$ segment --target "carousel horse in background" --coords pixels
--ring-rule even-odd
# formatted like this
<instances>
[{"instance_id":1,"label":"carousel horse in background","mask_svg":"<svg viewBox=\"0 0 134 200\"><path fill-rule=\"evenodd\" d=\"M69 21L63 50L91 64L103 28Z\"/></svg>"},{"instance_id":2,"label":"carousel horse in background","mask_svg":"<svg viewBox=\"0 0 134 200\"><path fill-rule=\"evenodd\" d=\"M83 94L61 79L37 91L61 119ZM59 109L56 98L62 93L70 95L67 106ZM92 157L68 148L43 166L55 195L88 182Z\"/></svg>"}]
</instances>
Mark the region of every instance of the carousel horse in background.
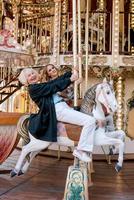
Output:
<instances>
[{"instance_id":1,"label":"carousel horse in background","mask_svg":"<svg viewBox=\"0 0 134 200\"><path fill-rule=\"evenodd\" d=\"M104 109L103 110L104 106L108 114L109 113L114 113L117 109L117 102L115 96L115 94L112 88L112 85L105 80L103 82L94 86L90 88L86 94L81 107L81 111L86 113L89 114L88 109L91 105L90 105L92 101L90 100L90 96L94 103L93 108L91 114L97 119L105 120L105 116ZM44 144L44 141L38 140L29 134L28 133L27 126L28 120L28 116L22 116L19 121L17 125L17 129L19 134L20 134L27 144L22 147L21 155L20 156L15 167L11 172L11 177L18 175L24 174L27 171L30 164L33 158L41 151L46 148L46 141ZM119 145L119 153L118 162L115 167L118 172L121 169L123 161L124 143L121 139L117 138L113 138L106 136L105 131L105 127L96 127L94 142L94 145ZM74 141L78 141L80 136L81 128L81 127L71 124L65 124L67 135L69 137L62 136L62 132L57 138L57 143L60 145L66 146L70 146L70 147L74 146ZM23 164L24 159L27 157L28 154L29 159L26 159L25 163ZM70 128L68 130L68 127L72 127Z\"/></svg>"}]
</instances>

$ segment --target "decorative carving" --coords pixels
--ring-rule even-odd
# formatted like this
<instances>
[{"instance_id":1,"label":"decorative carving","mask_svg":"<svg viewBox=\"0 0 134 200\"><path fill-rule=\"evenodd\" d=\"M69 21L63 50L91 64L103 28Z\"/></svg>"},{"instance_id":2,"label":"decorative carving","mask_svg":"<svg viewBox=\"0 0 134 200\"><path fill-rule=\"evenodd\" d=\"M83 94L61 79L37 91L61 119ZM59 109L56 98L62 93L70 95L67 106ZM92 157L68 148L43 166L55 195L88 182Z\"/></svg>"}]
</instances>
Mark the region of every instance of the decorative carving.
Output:
<instances>
[{"instance_id":1,"label":"decorative carving","mask_svg":"<svg viewBox=\"0 0 134 200\"><path fill-rule=\"evenodd\" d=\"M18 113L12 113L0 112L0 145L0 164L6 160L7 158L11 153L16 146L19 140L18 141L17 136L16 125L18 120L22 114Z\"/></svg>"},{"instance_id":2,"label":"decorative carving","mask_svg":"<svg viewBox=\"0 0 134 200\"><path fill-rule=\"evenodd\" d=\"M105 77L109 80L111 77L111 72L110 67L103 67L97 66L93 66L89 68L89 74L96 77L100 78L104 78Z\"/></svg>"},{"instance_id":3,"label":"decorative carving","mask_svg":"<svg viewBox=\"0 0 134 200\"><path fill-rule=\"evenodd\" d=\"M107 63L107 57L105 56L96 56L92 58L91 64L103 65L103 64Z\"/></svg>"},{"instance_id":4,"label":"decorative carving","mask_svg":"<svg viewBox=\"0 0 134 200\"><path fill-rule=\"evenodd\" d=\"M46 58L39 58L37 62L37 65L40 65L38 66L42 65L42 66L46 65L50 63L50 58L48 57L44 57Z\"/></svg>"},{"instance_id":5,"label":"decorative carving","mask_svg":"<svg viewBox=\"0 0 134 200\"><path fill-rule=\"evenodd\" d=\"M122 60L123 63L128 66L128 65L133 66L134 64L134 57L130 56L128 57L123 57Z\"/></svg>"},{"instance_id":6,"label":"decorative carving","mask_svg":"<svg viewBox=\"0 0 134 200\"><path fill-rule=\"evenodd\" d=\"M132 91L131 99L130 97L127 101L127 114L126 127L126 131L124 131L128 134L126 135L132 139L134 139L134 134L133 129L134 131L134 125L133 127L134 123L134 91Z\"/></svg>"},{"instance_id":7,"label":"decorative carving","mask_svg":"<svg viewBox=\"0 0 134 200\"><path fill-rule=\"evenodd\" d=\"M6 67L10 67L21 66L29 66L34 65L34 61L33 56L27 54L19 53L4 51L0 51L0 61L1 61L0 63L5 63Z\"/></svg>"},{"instance_id":8,"label":"decorative carving","mask_svg":"<svg viewBox=\"0 0 134 200\"><path fill-rule=\"evenodd\" d=\"M65 64L72 64L73 62L73 56L65 56L64 59Z\"/></svg>"},{"instance_id":9,"label":"decorative carving","mask_svg":"<svg viewBox=\"0 0 134 200\"><path fill-rule=\"evenodd\" d=\"M68 172L67 180L66 183L66 187L64 195L64 200L69 200L74 199L83 200L87 199L88 200L88 193L87 184L88 186L87 182L88 178L87 177L87 168L83 166L83 167L81 166L80 168L76 168L72 166L70 166Z\"/></svg>"},{"instance_id":10,"label":"decorative carving","mask_svg":"<svg viewBox=\"0 0 134 200\"><path fill-rule=\"evenodd\" d=\"M129 111L134 108L134 91L132 91L131 99L130 97L127 101L127 107Z\"/></svg>"}]
</instances>

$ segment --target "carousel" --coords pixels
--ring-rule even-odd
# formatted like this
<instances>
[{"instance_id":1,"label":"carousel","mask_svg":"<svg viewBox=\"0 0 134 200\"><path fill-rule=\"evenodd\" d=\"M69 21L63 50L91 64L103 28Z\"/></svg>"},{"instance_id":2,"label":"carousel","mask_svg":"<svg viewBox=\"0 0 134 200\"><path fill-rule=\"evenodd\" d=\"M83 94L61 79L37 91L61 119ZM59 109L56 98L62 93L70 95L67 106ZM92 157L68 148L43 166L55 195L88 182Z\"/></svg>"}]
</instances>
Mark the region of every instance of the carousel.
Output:
<instances>
[{"instance_id":1,"label":"carousel","mask_svg":"<svg viewBox=\"0 0 134 200\"><path fill-rule=\"evenodd\" d=\"M97 103L104 104L107 109L113 110L114 116L114 123L116 130L125 132L125 147L121 139L110 139L98 131L95 136L95 147L93 153L93 158L100 156L100 159L106 159L108 163L111 163L112 158L120 163L122 169L123 159L129 160L133 160L134 150L134 134L133 130L134 126L133 118L134 114L134 93L133 89L134 79L134 0L38 0L0 0L0 98L0 161L1 165L7 160L16 148L20 149L30 141L27 134L28 121L30 113L37 113L38 109L28 94L27 88L21 85L18 79L19 74L24 68L31 67L39 72L46 64L53 64L62 74L67 71L77 67L79 72L79 79L83 81L79 85L74 82L73 93L73 97L71 100L71 106L75 109L79 109L89 115L88 109L89 109L90 100L89 95L94 96L94 101L97 108ZM93 163L84 163L75 158L73 164L69 167L64 192L64 200L89 200L88 187L92 185L91 174L93 171ZM68 143L63 142L54 144L50 148L57 152L59 158L63 151L72 151L77 144L80 137L81 127L75 125L59 122L59 136L68 138ZM94 85L98 84L102 85L104 81L108 88L111 83L113 89L109 88L111 92L111 99L106 98L107 92L105 86L102 93L102 86L100 86L100 90L98 94L96 93L98 86L94 89ZM109 148L112 144L119 147L119 155L109 155ZM32 160L39 151L37 152L30 152L32 157L26 159L24 166L28 168ZM112 105L116 100L119 108L115 111ZM92 115L96 118L101 115L98 107L98 113ZM99 101L99 95L104 96L103 101ZM116 172L121 170L117 165ZM72 191L77 194L74 198ZM90 94L91 88L94 92Z\"/></svg>"}]
</instances>

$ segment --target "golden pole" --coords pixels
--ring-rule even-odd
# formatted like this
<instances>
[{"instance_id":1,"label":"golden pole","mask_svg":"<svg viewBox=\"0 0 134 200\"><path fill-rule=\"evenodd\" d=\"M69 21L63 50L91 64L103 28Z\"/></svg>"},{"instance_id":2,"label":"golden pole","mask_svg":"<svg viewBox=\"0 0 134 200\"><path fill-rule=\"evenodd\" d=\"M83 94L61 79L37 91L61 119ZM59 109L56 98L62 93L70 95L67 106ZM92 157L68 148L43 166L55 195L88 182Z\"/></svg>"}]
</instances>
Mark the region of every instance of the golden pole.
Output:
<instances>
[{"instance_id":1,"label":"golden pole","mask_svg":"<svg viewBox=\"0 0 134 200\"><path fill-rule=\"evenodd\" d=\"M68 0L63 0L62 3L61 10L62 16L62 18L61 25L62 23L61 27L61 31L62 35L60 36L62 36L61 47L61 51L64 53L66 50L66 38L65 34L66 30L67 26L66 28L67 23L67 19L68 5Z\"/></svg>"},{"instance_id":2,"label":"golden pole","mask_svg":"<svg viewBox=\"0 0 134 200\"><path fill-rule=\"evenodd\" d=\"M76 0L73 0L73 60L74 68L77 68L77 31L76 16ZM77 107L78 103L77 105L77 92L78 88L75 82L74 85L74 107Z\"/></svg>"},{"instance_id":3,"label":"golden pole","mask_svg":"<svg viewBox=\"0 0 134 200\"><path fill-rule=\"evenodd\" d=\"M85 43L86 55L86 59L85 74L85 92L87 90L88 86L88 49L89 43L88 45L89 33L89 1L87 0L87 6L86 13L86 17L85 32Z\"/></svg>"},{"instance_id":4,"label":"golden pole","mask_svg":"<svg viewBox=\"0 0 134 200\"><path fill-rule=\"evenodd\" d=\"M112 37L112 67L117 68L119 67L119 0L114 0L113 3L113 17L112 30L112 34L113 32Z\"/></svg>"},{"instance_id":5,"label":"golden pole","mask_svg":"<svg viewBox=\"0 0 134 200\"><path fill-rule=\"evenodd\" d=\"M18 7L17 2L14 2L13 5L13 14L14 20L13 18L14 24L14 37L17 41L18 35L18 16L19 18L18 13Z\"/></svg>"},{"instance_id":6,"label":"golden pole","mask_svg":"<svg viewBox=\"0 0 134 200\"><path fill-rule=\"evenodd\" d=\"M59 63L60 65L59 60L60 62L59 58L60 60L59 51L60 35L60 25L61 9L61 0L54 0L55 4L55 8L54 23L54 40L53 47L54 45L53 50L53 64L57 67L59 67Z\"/></svg>"},{"instance_id":7,"label":"golden pole","mask_svg":"<svg viewBox=\"0 0 134 200\"><path fill-rule=\"evenodd\" d=\"M134 32L134 0L131 0L130 5L130 13L131 11L130 18L130 30L131 28ZM134 53L134 47L132 44L131 46L131 51L133 55ZM134 38L133 37L133 39L134 39Z\"/></svg>"},{"instance_id":8,"label":"golden pole","mask_svg":"<svg viewBox=\"0 0 134 200\"><path fill-rule=\"evenodd\" d=\"M78 56L79 70L79 78L82 78L82 55L81 40L81 13L80 0L78 0L77 3L78 7L77 5L78 9L78 52L79 58ZM82 96L82 86L80 83L80 99Z\"/></svg>"},{"instance_id":9,"label":"golden pole","mask_svg":"<svg viewBox=\"0 0 134 200\"><path fill-rule=\"evenodd\" d=\"M124 124L123 122L124 116L124 86L125 88L124 83L124 81L122 77L123 76L119 76L116 81L116 89L117 95L116 93L117 97L118 105L118 110L116 115L117 119L116 122L116 126L118 130L122 130L124 127L123 128Z\"/></svg>"},{"instance_id":10,"label":"golden pole","mask_svg":"<svg viewBox=\"0 0 134 200\"><path fill-rule=\"evenodd\" d=\"M104 44L105 46L104 42L105 40L105 36L104 33L105 35L104 29L105 27L104 26L105 22L104 13L99 13L99 22L98 27L99 25L98 29L99 33L99 51L105 50ZM104 0L98 0L97 4L98 2L98 5L99 11L104 12L106 7L106 1ZM104 46L104 50L103 48Z\"/></svg>"},{"instance_id":11,"label":"golden pole","mask_svg":"<svg viewBox=\"0 0 134 200\"><path fill-rule=\"evenodd\" d=\"M2 21L3 9L3 2L4 1L0 0L0 29L2 29Z\"/></svg>"}]
</instances>

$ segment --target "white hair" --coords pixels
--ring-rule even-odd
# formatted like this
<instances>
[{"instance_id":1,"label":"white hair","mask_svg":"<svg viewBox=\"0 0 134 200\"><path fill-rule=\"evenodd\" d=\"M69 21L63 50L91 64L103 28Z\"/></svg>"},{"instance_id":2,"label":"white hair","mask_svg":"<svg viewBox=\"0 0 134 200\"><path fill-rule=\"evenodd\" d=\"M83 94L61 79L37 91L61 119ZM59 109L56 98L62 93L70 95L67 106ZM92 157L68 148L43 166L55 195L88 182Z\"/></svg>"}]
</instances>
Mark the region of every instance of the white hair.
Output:
<instances>
[{"instance_id":1,"label":"white hair","mask_svg":"<svg viewBox=\"0 0 134 200\"><path fill-rule=\"evenodd\" d=\"M37 74L39 73L35 70L31 68L26 68L22 70L18 78L20 82L24 85L28 84L27 80L27 76L28 74L33 72L33 71Z\"/></svg>"}]
</instances>

